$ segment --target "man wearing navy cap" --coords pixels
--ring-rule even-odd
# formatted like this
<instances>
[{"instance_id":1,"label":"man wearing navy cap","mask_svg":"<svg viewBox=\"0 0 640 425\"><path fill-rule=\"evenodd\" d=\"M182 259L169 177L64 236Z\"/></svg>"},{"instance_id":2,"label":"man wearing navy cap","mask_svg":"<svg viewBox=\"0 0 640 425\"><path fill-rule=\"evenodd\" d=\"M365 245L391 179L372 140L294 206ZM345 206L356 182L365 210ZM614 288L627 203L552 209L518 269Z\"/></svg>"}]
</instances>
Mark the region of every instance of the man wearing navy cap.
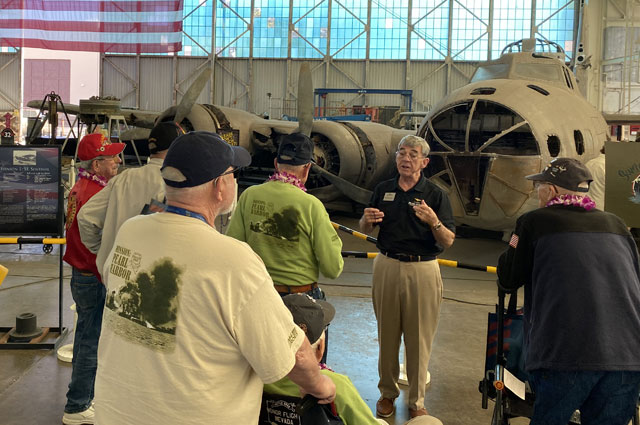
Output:
<instances>
[{"instance_id":1,"label":"man wearing navy cap","mask_svg":"<svg viewBox=\"0 0 640 425\"><path fill-rule=\"evenodd\" d=\"M163 161L172 142L179 136L186 132L175 122L160 122L152 129L148 141L150 155L148 164L142 167L127 169L112 179L106 187L87 202L78 215L78 227L83 244L93 253L97 255L96 260L97 269L101 270L111 249L119 227L128 219L141 213L145 207L154 200L164 202L164 184L160 171Z\"/></svg>"},{"instance_id":2,"label":"man wearing navy cap","mask_svg":"<svg viewBox=\"0 0 640 425\"><path fill-rule=\"evenodd\" d=\"M96 421L102 425L153 424L246 424L257 423L263 384L273 382L287 376L323 403L330 403L335 395L335 385L319 373L310 345L281 301L261 260L246 244L220 234L214 227L215 217L229 210L235 199L237 187L232 172L249 164L251 159L245 148L228 146L216 133L198 131L179 136L169 148L161 170L166 186L167 207L165 212L131 218L121 226L103 270L107 291L96 384Z\"/></svg>"},{"instance_id":3,"label":"man wearing navy cap","mask_svg":"<svg viewBox=\"0 0 640 425\"><path fill-rule=\"evenodd\" d=\"M583 424L627 425L632 417L640 390L640 273L636 246L623 221L613 214L596 209L595 203L586 195L592 177L585 165L573 158L555 158L541 173L527 176L537 188L540 208L523 215L518 219L507 251L499 258L498 273L500 287L507 291L515 291L524 284L525 365L535 397L532 425L566 425L574 411L579 408Z\"/></svg>"},{"instance_id":4,"label":"man wearing navy cap","mask_svg":"<svg viewBox=\"0 0 640 425\"><path fill-rule=\"evenodd\" d=\"M282 295L293 293L306 293L317 299L325 299L324 294L317 284L320 271L327 278L336 279L342 271L344 262L341 254L342 244L321 201L306 192L305 185L312 165L313 143L305 134L294 133L282 137L274 163L276 171L266 183L248 188L241 194L227 231L227 235L248 243L264 262L278 292Z\"/></svg>"}]
</instances>

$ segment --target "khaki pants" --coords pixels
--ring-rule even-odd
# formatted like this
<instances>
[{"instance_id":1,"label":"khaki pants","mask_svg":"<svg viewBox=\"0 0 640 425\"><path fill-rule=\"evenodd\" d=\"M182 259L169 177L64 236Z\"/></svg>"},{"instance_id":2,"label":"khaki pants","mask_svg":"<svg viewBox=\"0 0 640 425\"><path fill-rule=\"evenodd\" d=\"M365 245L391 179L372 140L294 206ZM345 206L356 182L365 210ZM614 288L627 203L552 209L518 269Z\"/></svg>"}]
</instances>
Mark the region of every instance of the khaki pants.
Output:
<instances>
[{"instance_id":1,"label":"khaki pants","mask_svg":"<svg viewBox=\"0 0 640 425\"><path fill-rule=\"evenodd\" d=\"M373 305L378 327L379 349L379 361L378 365L380 380L378 386L382 397L394 399L399 395L398 379L399 375L399 349L402 334L406 348L406 363L409 386L408 406L412 409L423 409L428 366L433 341L437 327L443 291L441 275L437 260L421 262L402 262L379 254L374 261L372 292Z\"/></svg>"}]
</instances>

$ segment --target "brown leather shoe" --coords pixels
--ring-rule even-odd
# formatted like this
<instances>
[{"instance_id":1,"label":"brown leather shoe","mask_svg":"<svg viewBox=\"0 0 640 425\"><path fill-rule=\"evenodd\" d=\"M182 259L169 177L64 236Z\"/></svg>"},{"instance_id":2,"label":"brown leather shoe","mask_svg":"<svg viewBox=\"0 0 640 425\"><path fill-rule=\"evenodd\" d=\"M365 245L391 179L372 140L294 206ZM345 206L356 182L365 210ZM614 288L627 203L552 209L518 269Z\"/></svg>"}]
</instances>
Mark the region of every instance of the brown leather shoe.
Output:
<instances>
[{"instance_id":1,"label":"brown leather shoe","mask_svg":"<svg viewBox=\"0 0 640 425\"><path fill-rule=\"evenodd\" d=\"M418 416L424 416L428 415L426 408L422 408L420 409L409 409L409 412L410 418L414 418Z\"/></svg>"},{"instance_id":2,"label":"brown leather shoe","mask_svg":"<svg viewBox=\"0 0 640 425\"><path fill-rule=\"evenodd\" d=\"M387 398L380 398L376 404L376 414L381 417L386 418L391 416L394 412L394 400Z\"/></svg>"}]
</instances>

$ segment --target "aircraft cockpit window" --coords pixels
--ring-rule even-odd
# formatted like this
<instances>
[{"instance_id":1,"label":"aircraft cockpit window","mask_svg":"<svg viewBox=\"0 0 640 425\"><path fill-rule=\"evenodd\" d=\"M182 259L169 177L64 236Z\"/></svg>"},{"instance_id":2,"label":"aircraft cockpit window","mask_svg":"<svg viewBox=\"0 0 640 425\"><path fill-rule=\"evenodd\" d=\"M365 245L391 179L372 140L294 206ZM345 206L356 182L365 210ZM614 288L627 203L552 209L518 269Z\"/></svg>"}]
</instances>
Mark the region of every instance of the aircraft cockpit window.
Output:
<instances>
[{"instance_id":1,"label":"aircraft cockpit window","mask_svg":"<svg viewBox=\"0 0 640 425\"><path fill-rule=\"evenodd\" d=\"M575 144L576 152L578 155L582 155L585 151L584 140L582 133L580 130L574 130L574 140Z\"/></svg>"},{"instance_id":2,"label":"aircraft cockpit window","mask_svg":"<svg viewBox=\"0 0 640 425\"><path fill-rule=\"evenodd\" d=\"M554 135L552 135L547 138L547 145L549 152L552 157L556 157L559 155L560 151L560 141L558 137Z\"/></svg>"},{"instance_id":3,"label":"aircraft cockpit window","mask_svg":"<svg viewBox=\"0 0 640 425\"><path fill-rule=\"evenodd\" d=\"M569 75L569 71L565 68L563 68L566 83L568 87L568 88L573 89L573 86L572 81Z\"/></svg>"},{"instance_id":4,"label":"aircraft cockpit window","mask_svg":"<svg viewBox=\"0 0 640 425\"><path fill-rule=\"evenodd\" d=\"M525 63L519 63L515 65L515 72L518 76L526 79L530 78L534 79L558 82L561 83L565 83L561 65L557 64Z\"/></svg>"},{"instance_id":5,"label":"aircraft cockpit window","mask_svg":"<svg viewBox=\"0 0 640 425\"><path fill-rule=\"evenodd\" d=\"M471 80L472 84L474 82L487 80L494 79L503 79L507 78L509 65L507 64L494 64L490 65L479 66L476 70Z\"/></svg>"},{"instance_id":6,"label":"aircraft cockpit window","mask_svg":"<svg viewBox=\"0 0 640 425\"><path fill-rule=\"evenodd\" d=\"M473 114L470 124L468 118L474 102L470 101L460 104L443 111L432 119L433 132L427 132L426 138L433 152L447 152L451 149L457 152L465 152L465 141L467 137L467 126L469 122L468 143L468 152L492 153L506 155L539 155L538 145L529 125L520 115L502 105L495 102L484 100L477 100L473 109Z\"/></svg>"},{"instance_id":7,"label":"aircraft cockpit window","mask_svg":"<svg viewBox=\"0 0 640 425\"><path fill-rule=\"evenodd\" d=\"M466 130L469 114L473 101L469 101L445 110L432 119L432 124L433 128L438 138L453 150L463 152L465 149L465 138ZM435 138L431 137L431 133L429 131L427 140L429 143L432 151L448 151L447 147L438 142Z\"/></svg>"}]
</instances>

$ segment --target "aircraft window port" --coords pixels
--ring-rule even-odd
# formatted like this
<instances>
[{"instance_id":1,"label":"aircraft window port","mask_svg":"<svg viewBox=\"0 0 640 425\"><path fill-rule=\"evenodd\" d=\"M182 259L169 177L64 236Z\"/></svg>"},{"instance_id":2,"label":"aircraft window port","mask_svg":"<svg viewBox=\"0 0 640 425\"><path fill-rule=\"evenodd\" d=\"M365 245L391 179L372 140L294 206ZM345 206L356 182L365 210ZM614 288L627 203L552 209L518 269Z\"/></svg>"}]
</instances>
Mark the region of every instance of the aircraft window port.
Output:
<instances>
[{"instance_id":1,"label":"aircraft window port","mask_svg":"<svg viewBox=\"0 0 640 425\"><path fill-rule=\"evenodd\" d=\"M477 100L469 128L468 138L469 152L475 152L482 147L481 152L506 155L539 155L539 148L535 138L529 126L522 117L510 109L498 103L485 100ZM474 101L469 101L448 109L435 116L432 123L435 134L427 133L427 140L434 152L441 152L450 150L437 141L436 136L456 152L464 152L469 112ZM484 145L492 139L491 143Z\"/></svg>"},{"instance_id":2,"label":"aircraft window port","mask_svg":"<svg viewBox=\"0 0 640 425\"><path fill-rule=\"evenodd\" d=\"M546 96L548 96L550 93L546 90L541 87L540 87L536 85L530 84L526 86L537 92Z\"/></svg>"},{"instance_id":3,"label":"aircraft window port","mask_svg":"<svg viewBox=\"0 0 640 425\"><path fill-rule=\"evenodd\" d=\"M575 144L576 152L579 156L583 154L585 150L584 143L584 139L581 131L579 130L574 130L574 140Z\"/></svg>"},{"instance_id":4,"label":"aircraft window port","mask_svg":"<svg viewBox=\"0 0 640 425\"><path fill-rule=\"evenodd\" d=\"M480 87L475 89L469 94L474 95L491 95L495 93L496 89L492 87Z\"/></svg>"},{"instance_id":5,"label":"aircraft window port","mask_svg":"<svg viewBox=\"0 0 640 425\"><path fill-rule=\"evenodd\" d=\"M525 79L533 79L557 82L563 84L565 83L565 78L562 72L562 65L554 63L545 64L539 63L520 63L515 65L515 73L519 76Z\"/></svg>"},{"instance_id":6,"label":"aircraft window port","mask_svg":"<svg viewBox=\"0 0 640 425\"><path fill-rule=\"evenodd\" d=\"M426 178L431 178L437 175L437 177L445 183L449 188L452 184L452 183L447 166L446 165L443 157L439 155L430 155L430 159L429 166L423 169L423 173Z\"/></svg>"},{"instance_id":7,"label":"aircraft window port","mask_svg":"<svg viewBox=\"0 0 640 425\"><path fill-rule=\"evenodd\" d=\"M571 79L569 75L569 71L565 68L563 68L566 83L568 87L568 88L573 89L573 85Z\"/></svg>"},{"instance_id":8,"label":"aircraft window port","mask_svg":"<svg viewBox=\"0 0 640 425\"><path fill-rule=\"evenodd\" d=\"M554 135L552 135L547 137L547 145L549 152L552 157L556 157L559 155L560 151L560 141L558 137Z\"/></svg>"},{"instance_id":9,"label":"aircraft window port","mask_svg":"<svg viewBox=\"0 0 640 425\"><path fill-rule=\"evenodd\" d=\"M483 81L485 80L507 78L508 74L509 66L508 64L493 64L491 65L479 66L476 71L472 77L471 82Z\"/></svg>"}]
</instances>

